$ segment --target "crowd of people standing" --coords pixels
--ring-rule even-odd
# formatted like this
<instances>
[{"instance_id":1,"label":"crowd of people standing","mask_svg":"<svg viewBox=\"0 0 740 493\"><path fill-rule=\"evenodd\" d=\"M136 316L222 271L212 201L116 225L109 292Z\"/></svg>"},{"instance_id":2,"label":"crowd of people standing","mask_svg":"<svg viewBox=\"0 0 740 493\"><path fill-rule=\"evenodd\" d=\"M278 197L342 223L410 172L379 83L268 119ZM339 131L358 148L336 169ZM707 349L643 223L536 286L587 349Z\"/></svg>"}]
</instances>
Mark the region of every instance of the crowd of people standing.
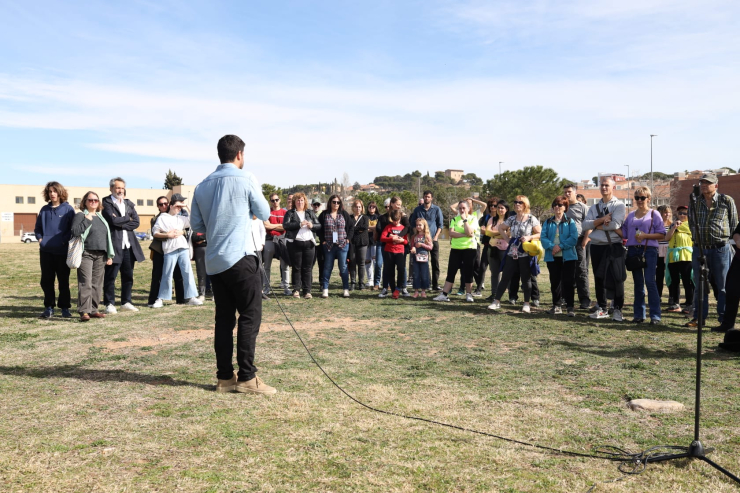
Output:
<instances>
[{"instance_id":1,"label":"crowd of people standing","mask_svg":"<svg viewBox=\"0 0 740 493\"><path fill-rule=\"evenodd\" d=\"M262 298L272 295L270 275L273 260L279 261L280 287L284 295L312 299L313 268L318 262L320 297L329 297L329 282L336 262L342 284L341 296L347 298L353 290L378 290L378 296L426 298L429 291L436 291L435 301L450 301L459 271L459 293L468 303L481 295L489 279L488 309L499 310L507 290L509 303L517 306L519 290L523 292L522 312L528 313L541 302L538 282L540 257L548 268L552 301L548 314L575 316L577 310L588 310L591 318L622 321L625 304L624 284L630 271L634 282L633 323L660 324L664 286L668 289L667 310L690 316L689 327L708 317L708 303L701 314L696 312L695 287L698 265L697 235L701 234L713 289L717 298L718 330L732 328L737 308L735 281L727 278L734 255L728 241L738 233L737 213L733 199L716 191L717 177L709 173L701 178L702 196L693 203L677 207L675 220L670 206L651 207L651 189L642 186L634 189L635 210L628 213L625 204L614 196L614 181L606 176L599 184L601 199L589 207L575 185L569 183L552 203L552 214L542 221L531 213L528 196L518 194L512 204L494 197L483 203L471 197L450 206L456 212L447 225L451 247L444 283L440 286L439 237L445 225L441 207L435 204L432 191L425 191L417 207L407 214L399 196L385 200L381 214L376 203L352 199L349 212L340 196L332 195L324 205L299 193L289 195L289 208L281 207L279 194L269 195L269 219L262 221L253 216L252 241L264 267ZM40 242L41 285L44 292L44 319L52 316L57 305L65 318L70 316L69 268L65 263L68 240L79 237L84 243L83 261L78 269L78 312L83 321L124 310L139 311L131 300L134 266L145 258L134 232L140 225L134 204L125 197L125 180L116 177L110 181L111 195L101 198L92 191L85 195L76 215L61 184L50 181L42 192L46 202L37 219L36 234ZM151 221L152 240L149 257L154 262L147 306L159 309L172 298L173 284L176 303L199 305L212 294L210 277L206 272L206 235L191 231L187 199L179 194L157 198L158 213ZM121 274L120 306L116 307L115 280ZM693 223L690 213L695 206L700 227ZM593 289L589 284L589 268L595 273ZM58 303L55 299L54 280L59 284Z\"/></svg>"}]
</instances>

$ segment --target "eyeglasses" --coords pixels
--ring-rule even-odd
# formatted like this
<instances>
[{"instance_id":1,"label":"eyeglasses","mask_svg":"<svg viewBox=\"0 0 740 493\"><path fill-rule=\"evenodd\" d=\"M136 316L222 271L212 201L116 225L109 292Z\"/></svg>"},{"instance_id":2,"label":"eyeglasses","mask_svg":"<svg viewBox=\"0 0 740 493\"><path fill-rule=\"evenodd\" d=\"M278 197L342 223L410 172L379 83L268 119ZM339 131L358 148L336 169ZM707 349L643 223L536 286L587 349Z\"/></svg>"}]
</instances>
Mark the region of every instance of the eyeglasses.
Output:
<instances>
[{"instance_id":1,"label":"eyeglasses","mask_svg":"<svg viewBox=\"0 0 740 493\"><path fill-rule=\"evenodd\" d=\"M96 203L100 202L99 201L99 199L87 199L87 202Z\"/></svg>"},{"instance_id":2,"label":"eyeglasses","mask_svg":"<svg viewBox=\"0 0 740 493\"><path fill-rule=\"evenodd\" d=\"M280 201L279 197L278 199L271 199L270 202L272 202L276 203Z\"/></svg>"},{"instance_id":3,"label":"eyeglasses","mask_svg":"<svg viewBox=\"0 0 740 493\"><path fill-rule=\"evenodd\" d=\"M163 202L165 203L158 203L157 205L161 207L162 206L167 206L168 204L168 202Z\"/></svg>"},{"instance_id":4,"label":"eyeglasses","mask_svg":"<svg viewBox=\"0 0 740 493\"><path fill-rule=\"evenodd\" d=\"M335 200L330 202L333 204L339 204L342 202L338 201Z\"/></svg>"},{"instance_id":5,"label":"eyeglasses","mask_svg":"<svg viewBox=\"0 0 740 493\"><path fill-rule=\"evenodd\" d=\"M649 197L643 196L636 196L633 198L637 201L644 201Z\"/></svg>"},{"instance_id":6,"label":"eyeglasses","mask_svg":"<svg viewBox=\"0 0 740 493\"><path fill-rule=\"evenodd\" d=\"M312 204L313 207L320 207L320 204L316 203Z\"/></svg>"},{"instance_id":7,"label":"eyeglasses","mask_svg":"<svg viewBox=\"0 0 740 493\"><path fill-rule=\"evenodd\" d=\"M553 208L557 207L558 208L563 208L566 206L562 204L556 204L552 206L554 207Z\"/></svg>"},{"instance_id":8,"label":"eyeglasses","mask_svg":"<svg viewBox=\"0 0 740 493\"><path fill-rule=\"evenodd\" d=\"M687 211L681 211L677 213L679 214L677 215L685 216L689 215Z\"/></svg>"},{"instance_id":9,"label":"eyeglasses","mask_svg":"<svg viewBox=\"0 0 740 493\"><path fill-rule=\"evenodd\" d=\"M516 205L522 205L525 203L522 201L514 201L513 203Z\"/></svg>"}]
</instances>

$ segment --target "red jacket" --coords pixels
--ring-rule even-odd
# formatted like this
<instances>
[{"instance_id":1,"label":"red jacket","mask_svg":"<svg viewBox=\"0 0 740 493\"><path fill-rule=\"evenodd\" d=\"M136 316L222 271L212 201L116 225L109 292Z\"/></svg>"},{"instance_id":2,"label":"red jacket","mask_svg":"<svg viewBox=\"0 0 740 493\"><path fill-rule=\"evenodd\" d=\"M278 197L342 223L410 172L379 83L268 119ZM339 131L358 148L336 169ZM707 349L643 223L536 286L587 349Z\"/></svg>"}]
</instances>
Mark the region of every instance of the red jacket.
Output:
<instances>
[{"instance_id":1,"label":"red jacket","mask_svg":"<svg viewBox=\"0 0 740 493\"><path fill-rule=\"evenodd\" d=\"M406 228L401 224L396 225L389 223L382 232L380 238L381 242L384 243L384 250L391 253L404 253L404 247L408 242L404 236L403 243L394 243L390 237L390 235L400 235Z\"/></svg>"}]
</instances>

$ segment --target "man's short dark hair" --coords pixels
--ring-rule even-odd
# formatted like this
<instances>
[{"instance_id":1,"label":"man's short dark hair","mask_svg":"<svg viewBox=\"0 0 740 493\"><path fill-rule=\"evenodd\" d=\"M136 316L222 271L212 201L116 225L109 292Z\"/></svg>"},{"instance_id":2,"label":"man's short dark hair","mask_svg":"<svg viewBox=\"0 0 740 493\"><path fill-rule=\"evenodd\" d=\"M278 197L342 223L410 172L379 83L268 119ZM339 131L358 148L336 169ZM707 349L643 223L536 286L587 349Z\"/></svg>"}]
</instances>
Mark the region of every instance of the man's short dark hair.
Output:
<instances>
[{"instance_id":1,"label":"man's short dark hair","mask_svg":"<svg viewBox=\"0 0 740 493\"><path fill-rule=\"evenodd\" d=\"M402 212L399 210L394 210L390 212L389 217L393 222L396 222L401 220L402 216Z\"/></svg>"},{"instance_id":2,"label":"man's short dark hair","mask_svg":"<svg viewBox=\"0 0 740 493\"><path fill-rule=\"evenodd\" d=\"M244 141L236 135L225 135L218 141L217 148L219 158L222 163L228 163L233 162L236 158L238 153L244 151L245 145Z\"/></svg>"},{"instance_id":3,"label":"man's short dark hair","mask_svg":"<svg viewBox=\"0 0 740 493\"><path fill-rule=\"evenodd\" d=\"M430 190L425 190L422 195L423 196L429 195L433 197L434 196L432 191Z\"/></svg>"},{"instance_id":4,"label":"man's short dark hair","mask_svg":"<svg viewBox=\"0 0 740 493\"><path fill-rule=\"evenodd\" d=\"M571 189L576 190L578 189L576 184L574 183L566 183L563 185L563 189L573 188Z\"/></svg>"}]
</instances>

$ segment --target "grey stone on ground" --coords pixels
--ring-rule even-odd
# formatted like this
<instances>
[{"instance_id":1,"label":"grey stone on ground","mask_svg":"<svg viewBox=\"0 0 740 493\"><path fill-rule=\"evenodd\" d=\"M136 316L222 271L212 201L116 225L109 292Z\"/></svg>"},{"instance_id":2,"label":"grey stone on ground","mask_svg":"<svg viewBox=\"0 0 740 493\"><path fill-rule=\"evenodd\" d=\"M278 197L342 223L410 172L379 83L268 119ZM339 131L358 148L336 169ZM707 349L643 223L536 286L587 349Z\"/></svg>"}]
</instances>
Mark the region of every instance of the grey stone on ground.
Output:
<instances>
[{"instance_id":1,"label":"grey stone on ground","mask_svg":"<svg viewBox=\"0 0 740 493\"><path fill-rule=\"evenodd\" d=\"M664 401L648 399L634 399L627 402L627 407L634 411L680 411L684 409L684 405L675 401Z\"/></svg>"}]
</instances>

